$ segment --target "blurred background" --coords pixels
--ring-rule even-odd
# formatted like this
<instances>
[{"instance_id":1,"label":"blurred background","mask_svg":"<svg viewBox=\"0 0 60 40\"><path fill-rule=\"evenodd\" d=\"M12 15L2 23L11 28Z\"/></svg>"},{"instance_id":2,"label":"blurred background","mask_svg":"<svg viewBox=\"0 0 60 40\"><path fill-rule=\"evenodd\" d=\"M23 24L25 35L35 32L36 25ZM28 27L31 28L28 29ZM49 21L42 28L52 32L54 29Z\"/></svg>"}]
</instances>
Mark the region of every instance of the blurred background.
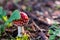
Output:
<instances>
[{"instance_id":1,"label":"blurred background","mask_svg":"<svg viewBox=\"0 0 60 40\"><path fill-rule=\"evenodd\" d=\"M43 36L42 33L39 32L38 28L36 28L36 26L37 24L39 28L43 29L45 30L43 30L46 35L48 34L49 33L47 32L50 26L55 22L57 22L57 24L60 24L60 0L0 0L0 6L3 6L4 9L8 11L7 14L7 16L11 15L11 11L12 12L16 9L20 10L21 12L25 12L28 16L29 17L29 21L27 27L27 28L31 28L31 31L25 30L27 32L31 37L32 38L36 37L35 38L37 37L38 39L38 37L42 35L42 39L43 40L45 39L43 39L44 37L43 38L44 34ZM49 34L48 37L46 36L47 37L46 40L48 40L49 36ZM34 23L35 21L36 25ZM34 40L36 39L32 39ZM30 33L31 34L29 34L29 33ZM40 33L40 34L39 35L39 33Z\"/></svg>"}]
</instances>

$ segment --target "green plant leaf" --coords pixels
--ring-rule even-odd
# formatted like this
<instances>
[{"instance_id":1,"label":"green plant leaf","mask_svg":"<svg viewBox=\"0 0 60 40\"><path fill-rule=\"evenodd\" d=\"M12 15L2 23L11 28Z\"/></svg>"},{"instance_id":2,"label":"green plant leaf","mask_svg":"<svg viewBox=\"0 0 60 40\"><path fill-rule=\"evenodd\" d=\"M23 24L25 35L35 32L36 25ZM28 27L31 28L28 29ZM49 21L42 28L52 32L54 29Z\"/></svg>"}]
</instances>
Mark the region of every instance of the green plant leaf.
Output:
<instances>
[{"instance_id":1,"label":"green plant leaf","mask_svg":"<svg viewBox=\"0 0 60 40\"><path fill-rule=\"evenodd\" d=\"M17 40L22 40L22 37L17 36L16 39Z\"/></svg>"},{"instance_id":2,"label":"green plant leaf","mask_svg":"<svg viewBox=\"0 0 60 40\"><path fill-rule=\"evenodd\" d=\"M59 25L58 26L55 22L50 28L49 34L50 33L53 33L53 35L50 35L49 40L55 40L56 35L57 36L60 36L60 28L58 27ZM51 29L52 27L54 30L55 31L51 30Z\"/></svg>"},{"instance_id":3,"label":"green plant leaf","mask_svg":"<svg viewBox=\"0 0 60 40\"><path fill-rule=\"evenodd\" d=\"M1 8L0 6L0 16L2 14L3 10L2 6Z\"/></svg>"},{"instance_id":4,"label":"green plant leaf","mask_svg":"<svg viewBox=\"0 0 60 40\"><path fill-rule=\"evenodd\" d=\"M2 12L3 8L1 6L0 8L0 20L2 20Z\"/></svg>"},{"instance_id":5,"label":"green plant leaf","mask_svg":"<svg viewBox=\"0 0 60 40\"><path fill-rule=\"evenodd\" d=\"M55 35L50 35L49 40L54 40L55 39Z\"/></svg>"},{"instance_id":6,"label":"green plant leaf","mask_svg":"<svg viewBox=\"0 0 60 40\"><path fill-rule=\"evenodd\" d=\"M8 21L11 22L14 20L16 20L20 19L20 12L17 10L15 10L10 17Z\"/></svg>"},{"instance_id":7,"label":"green plant leaf","mask_svg":"<svg viewBox=\"0 0 60 40\"><path fill-rule=\"evenodd\" d=\"M11 25L12 27L12 23L8 21L6 21L4 25L9 28Z\"/></svg>"},{"instance_id":8,"label":"green plant leaf","mask_svg":"<svg viewBox=\"0 0 60 40\"><path fill-rule=\"evenodd\" d=\"M29 40L28 37L27 33L26 35L25 33L22 38L22 40Z\"/></svg>"},{"instance_id":9,"label":"green plant leaf","mask_svg":"<svg viewBox=\"0 0 60 40\"><path fill-rule=\"evenodd\" d=\"M49 30L48 32L49 34L53 34L53 30Z\"/></svg>"},{"instance_id":10,"label":"green plant leaf","mask_svg":"<svg viewBox=\"0 0 60 40\"><path fill-rule=\"evenodd\" d=\"M21 37L17 36L16 39L17 40L29 40L29 39L27 34L25 34Z\"/></svg>"},{"instance_id":11,"label":"green plant leaf","mask_svg":"<svg viewBox=\"0 0 60 40\"><path fill-rule=\"evenodd\" d=\"M0 25L0 34L4 32L5 32L5 26L4 25Z\"/></svg>"},{"instance_id":12,"label":"green plant leaf","mask_svg":"<svg viewBox=\"0 0 60 40\"><path fill-rule=\"evenodd\" d=\"M6 11L2 9L4 8L2 7L0 7L0 15L2 16L6 16Z\"/></svg>"},{"instance_id":13,"label":"green plant leaf","mask_svg":"<svg viewBox=\"0 0 60 40\"><path fill-rule=\"evenodd\" d=\"M2 7L0 7L0 20L3 20L3 18L1 17L6 16L6 11L2 9L4 8Z\"/></svg>"},{"instance_id":14,"label":"green plant leaf","mask_svg":"<svg viewBox=\"0 0 60 40\"><path fill-rule=\"evenodd\" d=\"M55 34L53 35L60 36L60 28L58 28L58 30L57 28L55 32L52 32Z\"/></svg>"},{"instance_id":15,"label":"green plant leaf","mask_svg":"<svg viewBox=\"0 0 60 40\"><path fill-rule=\"evenodd\" d=\"M5 16L6 16L6 11L4 9L2 15Z\"/></svg>"}]
</instances>

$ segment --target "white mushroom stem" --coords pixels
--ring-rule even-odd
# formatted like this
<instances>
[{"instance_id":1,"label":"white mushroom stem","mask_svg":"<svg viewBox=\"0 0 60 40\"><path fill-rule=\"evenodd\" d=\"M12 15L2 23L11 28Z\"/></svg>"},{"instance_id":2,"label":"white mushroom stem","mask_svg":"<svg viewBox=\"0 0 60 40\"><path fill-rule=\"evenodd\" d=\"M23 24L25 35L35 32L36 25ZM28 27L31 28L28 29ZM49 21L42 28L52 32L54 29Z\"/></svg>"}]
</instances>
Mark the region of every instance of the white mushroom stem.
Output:
<instances>
[{"instance_id":1,"label":"white mushroom stem","mask_svg":"<svg viewBox=\"0 0 60 40\"><path fill-rule=\"evenodd\" d=\"M22 26L18 26L18 36L21 37L22 37L23 34L21 33L24 33L24 26L20 27Z\"/></svg>"},{"instance_id":2,"label":"white mushroom stem","mask_svg":"<svg viewBox=\"0 0 60 40\"><path fill-rule=\"evenodd\" d=\"M18 26L18 35L16 36L22 37L22 32L21 34L22 30L22 27Z\"/></svg>"},{"instance_id":3,"label":"white mushroom stem","mask_svg":"<svg viewBox=\"0 0 60 40\"><path fill-rule=\"evenodd\" d=\"M16 36L21 37L24 35L21 33L24 33L24 26L20 27L22 26L18 26L18 34L18 35ZM13 25L17 26L16 24Z\"/></svg>"}]
</instances>

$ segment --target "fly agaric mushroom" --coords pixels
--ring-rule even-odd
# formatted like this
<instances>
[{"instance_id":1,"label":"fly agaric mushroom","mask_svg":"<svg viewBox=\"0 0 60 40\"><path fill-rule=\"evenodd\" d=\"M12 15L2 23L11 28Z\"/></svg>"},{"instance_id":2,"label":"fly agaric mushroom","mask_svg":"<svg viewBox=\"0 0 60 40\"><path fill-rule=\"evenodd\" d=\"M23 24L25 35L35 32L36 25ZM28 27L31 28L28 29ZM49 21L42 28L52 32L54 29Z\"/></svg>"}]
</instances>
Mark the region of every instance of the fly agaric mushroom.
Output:
<instances>
[{"instance_id":1,"label":"fly agaric mushroom","mask_svg":"<svg viewBox=\"0 0 60 40\"><path fill-rule=\"evenodd\" d=\"M14 24L22 26L27 23L29 18L28 17L26 13L22 12L20 12L21 18L18 20L14 21Z\"/></svg>"},{"instance_id":2,"label":"fly agaric mushroom","mask_svg":"<svg viewBox=\"0 0 60 40\"><path fill-rule=\"evenodd\" d=\"M20 12L21 18L20 19L13 22L15 24L18 26L18 36L21 37L23 35L19 33L23 32L24 34L24 27L23 26L27 23L29 18L28 17L26 13L22 12Z\"/></svg>"}]
</instances>

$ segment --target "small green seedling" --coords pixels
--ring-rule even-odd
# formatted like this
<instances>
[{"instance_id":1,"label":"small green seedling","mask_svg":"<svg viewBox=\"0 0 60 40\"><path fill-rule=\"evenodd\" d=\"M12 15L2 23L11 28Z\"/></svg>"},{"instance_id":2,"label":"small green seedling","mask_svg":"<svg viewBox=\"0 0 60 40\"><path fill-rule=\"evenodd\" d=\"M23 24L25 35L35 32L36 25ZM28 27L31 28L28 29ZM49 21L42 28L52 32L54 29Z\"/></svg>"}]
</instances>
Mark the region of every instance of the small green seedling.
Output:
<instances>
[{"instance_id":1,"label":"small green seedling","mask_svg":"<svg viewBox=\"0 0 60 40\"><path fill-rule=\"evenodd\" d=\"M0 27L0 34L4 32L6 27L10 27L12 25L12 21L15 20L21 19L20 18L20 12L17 10L16 10L13 12L12 13L9 19L8 18L6 15L6 11L2 8L4 7L0 7L0 21L1 19L4 23L5 24L1 24Z\"/></svg>"},{"instance_id":2,"label":"small green seedling","mask_svg":"<svg viewBox=\"0 0 60 40\"><path fill-rule=\"evenodd\" d=\"M55 40L56 36L60 36L60 27L59 29L58 24L54 23L50 28L49 32L48 32L50 35L49 40Z\"/></svg>"}]
</instances>

